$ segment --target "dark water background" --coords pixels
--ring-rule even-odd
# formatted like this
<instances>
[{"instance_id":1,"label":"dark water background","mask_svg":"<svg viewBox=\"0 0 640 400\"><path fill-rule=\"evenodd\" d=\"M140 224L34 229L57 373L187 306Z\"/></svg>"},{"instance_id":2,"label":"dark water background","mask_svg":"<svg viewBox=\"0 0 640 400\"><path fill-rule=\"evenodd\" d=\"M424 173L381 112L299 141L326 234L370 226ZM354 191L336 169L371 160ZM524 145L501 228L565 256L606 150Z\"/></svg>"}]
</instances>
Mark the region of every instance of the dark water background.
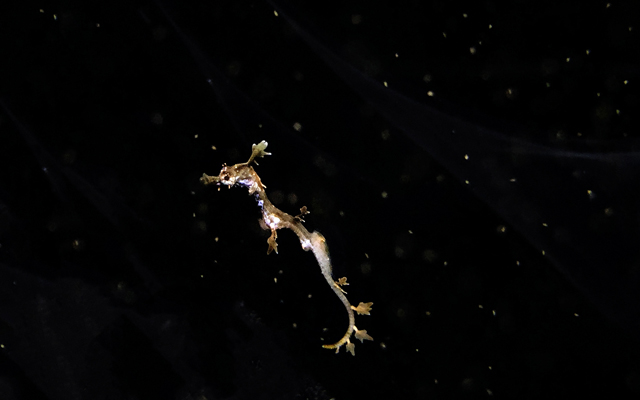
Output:
<instances>
[{"instance_id":1,"label":"dark water background","mask_svg":"<svg viewBox=\"0 0 640 400\"><path fill-rule=\"evenodd\" d=\"M585 395L635 399L640 393L640 184L639 106L640 46L637 2L521 1L509 2L384 1L301 4L295 2L238 0L198 2L33 2L4 15L0 37L0 399L209 399L542 398ZM217 191L199 184L201 173L217 174L221 164L243 162L258 141L266 139L273 154L256 167L274 204L293 215L302 205L308 206L307 229L323 232L331 249L336 277L349 277L348 297L355 303L374 301L372 316L357 317L356 324L376 339L356 346L356 356L321 349L321 344L338 340L346 327L346 313L324 280L311 254L302 251L292 232L279 233L279 254L266 255L268 233L260 229L258 207L243 189Z\"/></svg>"}]
</instances>

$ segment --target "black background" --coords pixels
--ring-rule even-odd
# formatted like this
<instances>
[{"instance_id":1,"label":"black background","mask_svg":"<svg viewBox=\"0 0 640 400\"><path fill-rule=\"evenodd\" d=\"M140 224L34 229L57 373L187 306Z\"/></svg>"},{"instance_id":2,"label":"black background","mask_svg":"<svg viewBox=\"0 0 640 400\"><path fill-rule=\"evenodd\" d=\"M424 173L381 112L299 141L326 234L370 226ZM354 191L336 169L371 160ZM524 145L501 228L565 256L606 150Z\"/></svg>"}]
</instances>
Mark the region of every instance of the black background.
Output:
<instances>
[{"instance_id":1,"label":"black background","mask_svg":"<svg viewBox=\"0 0 640 400\"><path fill-rule=\"evenodd\" d=\"M640 307L638 118L640 70L638 2L527 1L421 2L347 1L339 5L237 0L198 2L34 2L4 14L0 32L0 399L155 399L552 398L582 395L635 398L640 394ZM312 255L303 251L292 232L279 233L279 254L266 255L268 233L259 229L257 205L244 189L221 190L200 186L201 173L216 175L222 163L244 162L258 141L267 139L272 154L255 167L276 206L294 215L302 205L308 206L307 229L322 231L330 246L336 277L349 277L348 296L353 303L374 301L372 316L356 316L356 324L376 339L356 346L356 357L323 349L320 344L336 341L346 328L346 313L325 282Z\"/></svg>"}]
</instances>

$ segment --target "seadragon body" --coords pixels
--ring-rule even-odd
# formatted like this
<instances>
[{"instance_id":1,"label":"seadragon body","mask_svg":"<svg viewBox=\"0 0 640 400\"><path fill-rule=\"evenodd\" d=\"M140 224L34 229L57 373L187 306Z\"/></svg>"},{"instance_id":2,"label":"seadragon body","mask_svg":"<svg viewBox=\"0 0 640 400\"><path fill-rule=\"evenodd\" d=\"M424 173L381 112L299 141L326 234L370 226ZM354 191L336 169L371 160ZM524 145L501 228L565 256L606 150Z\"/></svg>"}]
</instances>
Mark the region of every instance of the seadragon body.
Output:
<instances>
[{"instance_id":1,"label":"seadragon body","mask_svg":"<svg viewBox=\"0 0 640 400\"><path fill-rule=\"evenodd\" d=\"M248 161L230 166L224 164L218 176L210 176L203 174L201 181L205 184L221 184L231 187L237 185L247 188L250 195L254 195L262 212L261 226L271 231L271 236L267 239L268 245L267 255L273 251L278 252L276 240L278 229L287 228L292 230L299 238L302 248L306 251L312 251L329 285L345 306L349 317L349 326L343 337L334 344L323 345L324 348L336 349L336 354L342 345L346 345L348 351L355 355L354 344L350 342L351 335L355 333L355 337L361 341L374 339L364 330L358 330L355 325L354 310L360 315L369 315L373 303L361 303L356 307L352 306L346 297L345 292L341 286L348 285L346 277L341 278L337 281L333 280L331 261L327 244L325 238L318 231L310 232L302 224L305 215L309 213L306 207L301 207L299 215L294 217L280 210L271 203L266 194L264 185L251 164L256 163L255 159L271 154L264 151L268 144L265 140L252 146L252 154Z\"/></svg>"}]
</instances>

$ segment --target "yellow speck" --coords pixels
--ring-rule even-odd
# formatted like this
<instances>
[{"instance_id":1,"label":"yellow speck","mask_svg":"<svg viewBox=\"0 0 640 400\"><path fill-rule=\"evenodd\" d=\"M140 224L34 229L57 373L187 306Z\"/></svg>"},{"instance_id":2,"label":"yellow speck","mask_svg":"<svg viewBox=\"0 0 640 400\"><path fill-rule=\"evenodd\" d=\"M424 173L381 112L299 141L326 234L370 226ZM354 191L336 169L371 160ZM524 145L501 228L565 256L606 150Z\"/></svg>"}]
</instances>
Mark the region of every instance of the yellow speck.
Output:
<instances>
[{"instance_id":1,"label":"yellow speck","mask_svg":"<svg viewBox=\"0 0 640 400\"><path fill-rule=\"evenodd\" d=\"M546 82L546 87L549 88L550 87L550 83L548 82Z\"/></svg>"},{"instance_id":2,"label":"yellow speck","mask_svg":"<svg viewBox=\"0 0 640 400\"><path fill-rule=\"evenodd\" d=\"M214 145L211 146L212 150L215 150L213 151L217 150L216 146L212 146Z\"/></svg>"},{"instance_id":3,"label":"yellow speck","mask_svg":"<svg viewBox=\"0 0 640 400\"><path fill-rule=\"evenodd\" d=\"M620 115L620 110L618 109L616 109L616 114L619 115Z\"/></svg>"},{"instance_id":4,"label":"yellow speck","mask_svg":"<svg viewBox=\"0 0 640 400\"><path fill-rule=\"evenodd\" d=\"M548 224L544 222L541 224L545 227L548 227Z\"/></svg>"},{"instance_id":5,"label":"yellow speck","mask_svg":"<svg viewBox=\"0 0 640 400\"><path fill-rule=\"evenodd\" d=\"M418 352L419 352L419 349L416 348L415 351Z\"/></svg>"},{"instance_id":6,"label":"yellow speck","mask_svg":"<svg viewBox=\"0 0 640 400\"><path fill-rule=\"evenodd\" d=\"M409 234L413 234L413 231L412 230L408 230L408 231Z\"/></svg>"},{"instance_id":7,"label":"yellow speck","mask_svg":"<svg viewBox=\"0 0 640 400\"><path fill-rule=\"evenodd\" d=\"M41 12L39 13L44 13L44 10L42 9L38 10Z\"/></svg>"},{"instance_id":8,"label":"yellow speck","mask_svg":"<svg viewBox=\"0 0 640 400\"><path fill-rule=\"evenodd\" d=\"M470 51L471 54L475 54L476 52L476 48L474 47L470 47L469 51Z\"/></svg>"},{"instance_id":9,"label":"yellow speck","mask_svg":"<svg viewBox=\"0 0 640 400\"><path fill-rule=\"evenodd\" d=\"M198 134L195 134L194 137L196 140L198 138Z\"/></svg>"},{"instance_id":10,"label":"yellow speck","mask_svg":"<svg viewBox=\"0 0 640 400\"><path fill-rule=\"evenodd\" d=\"M467 18L469 16L465 13L463 13L463 18Z\"/></svg>"},{"instance_id":11,"label":"yellow speck","mask_svg":"<svg viewBox=\"0 0 640 400\"><path fill-rule=\"evenodd\" d=\"M200 277L203 278L205 277L201 274Z\"/></svg>"},{"instance_id":12,"label":"yellow speck","mask_svg":"<svg viewBox=\"0 0 640 400\"><path fill-rule=\"evenodd\" d=\"M606 8L610 8L611 4L612 3L607 3L606 6Z\"/></svg>"},{"instance_id":13,"label":"yellow speck","mask_svg":"<svg viewBox=\"0 0 640 400\"><path fill-rule=\"evenodd\" d=\"M4 344L0 344L0 348L4 349L5 348Z\"/></svg>"},{"instance_id":14,"label":"yellow speck","mask_svg":"<svg viewBox=\"0 0 640 400\"><path fill-rule=\"evenodd\" d=\"M481 305L478 305L479 310L480 309L483 309L483 305L479 304Z\"/></svg>"},{"instance_id":15,"label":"yellow speck","mask_svg":"<svg viewBox=\"0 0 640 400\"><path fill-rule=\"evenodd\" d=\"M442 33L444 38L446 38L447 37L446 32L444 32Z\"/></svg>"},{"instance_id":16,"label":"yellow speck","mask_svg":"<svg viewBox=\"0 0 640 400\"><path fill-rule=\"evenodd\" d=\"M488 28L489 26L489 29L492 29L492 24L489 24Z\"/></svg>"},{"instance_id":17,"label":"yellow speck","mask_svg":"<svg viewBox=\"0 0 640 400\"><path fill-rule=\"evenodd\" d=\"M628 84L628 80L624 80L623 82L625 86L626 85Z\"/></svg>"},{"instance_id":18,"label":"yellow speck","mask_svg":"<svg viewBox=\"0 0 640 400\"><path fill-rule=\"evenodd\" d=\"M613 215L613 211L612 208L606 208L605 211L605 215L608 216L609 216Z\"/></svg>"},{"instance_id":19,"label":"yellow speck","mask_svg":"<svg viewBox=\"0 0 640 400\"><path fill-rule=\"evenodd\" d=\"M277 283L277 278L274 278L274 282Z\"/></svg>"},{"instance_id":20,"label":"yellow speck","mask_svg":"<svg viewBox=\"0 0 640 400\"><path fill-rule=\"evenodd\" d=\"M385 191L384 190L381 194L382 198L386 198L385 199L388 197L388 193Z\"/></svg>"},{"instance_id":21,"label":"yellow speck","mask_svg":"<svg viewBox=\"0 0 640 400\"><path fill-rule=\"evenodd\" d=\"M579 317L579 314L578 313L574 313L574 314L575 317Z\"/></svg>"},{"instance_id":22,"label":"yellow speck","mask_svg":"<svg viewBox=\"0 0 640 400\"><path fill-rule=\"evenodd\" d=\"M279 16L277 11L275 10L274 9L274 14L277 18Z\"/></svg>"},{"instance_id":23,"label":"yellow speck","mask_svg":"<svg viewBox=\"0 0 640 400\"><path fill-rule=\"evenodd\" d=\"M600 93L599 92L596 94L598 98L599 96L600 98Z\"/></svg>"},{"instance_id":24,"label":"yellow speck","mask_svg":"<svg viewBox=\"0 0 640 400\"><path fill-rule=\"evenodd\" d=\"M566 60L566 62L570 62L570 57L567 57Z\"/></svg>"},{"instance_id":25,"label":"yellow speck","mask_svg":"<svg viewBox=\"0 0 640 400\"><path fill-rule=\"evenodd\" d=\"M496 310L492 310L492 315L495 316L496 316Z\"/></svg>"},{"instance_id":26,"label":"yellow speck","mask_svg":"<svg viewBox=\"0 0 640 400\"><path fill-rule=\"evenodd\" d=\"M54 20L57 20L57 16L58 15L54 14L53 15Z\"/></svg>"},{"instance_id":27,"label":"yellow speck","mask_svg":"<svg viewBox=\"0 0 640 400\"><path fill-rule=\"evenodd\" d=\"M312 298L312 294L308 294L308 297L309 299Z\"/></svg>"},{"instance_id":28,"label":"yellow speck","mask_svg":"<svg viewBox=\"0 0 640 400\"><path fill-rule=\"evenodd\" d=\"M520 266L520 262L518 261L516 261L516 265L519 266Z\"/></svg>"},{"instance_id":29,"label":"yellow speck","mask_svg":"<svg viewBox=\"0 0 640 400\"><path fill-rule=\"evenodd\" d=\"M434 96L434 92L432 91L428 91L427 94L429 97L433 97Z\"/></svg>"},{"instance_id":30,"label":"yellow speck","mask_svg":"<svg viewBox=\"0 0 640 400\"><path fill-rule=\"evenodd\" d=\"M100 27L100 23L96 23L96 27L99 28Z\"/></svg>"},{"instance_id":31,"label":"yellow speck","mask_svg":"<svg viewBox=\"0 0 640 400\"><path fill-rule=\"evenodd\" d=\"M385 80L383 83L385 87L388 87L388 84Z\"/></svg>"},{"instance_id":32,"label":"yellow speck","mask_svg":"<svg viewBox=\"0 0 640 400\"><path fill-rule=\"evenodd\" d=\"M547 254L546 253L545 250L542 250L542 254L543 256Z\"/></svg>"},{"instance_id":33,"label":"yellow speck","mask_svg":"<svg viewBox=\"0 0 640 400\"><path fill-rule=\"evenodd\" d=\"M366 253L364 254L367 259L369 259L369 257L368 253Z\"/></svg>"},{"instance_id":34,"label":"yellow speck","mask_svg":"<svg viewBox=\"0 0 640 400\"><path fill-rule=\"evenodd\" d=\"M194 219L196 216L196 214L194 212L193 215Z\"/></svg>"},{"instance_id":35,"label":"yellow speck","mask_svg":"<svg viewBox=\"0 0 640 400\"><path fill-rule=\"evenodd\" d=\"M492 366L488 366L488 369L491 370L492 370Z\"/></svg>"},{"instance_id":36,"label":"yellow speck","mask_svg":"<svg viewBox=\"0 0 640 400\"><path fill-rule=\"evenodd\" d=\"M431 312L430 311L426 311L426 315L429 316L431 315Z\"/></svg>"},{"instance_id":37,"label":"yellow speck","mask_svg":"<svg viewBox=\"0 0 640 400\"><path fill-rule=\"evenodd\" d=\"M301 125L299 122L295 122L293 126L293 128L297 131L301 131L302 126Z\"/></svg>"},{"instance_id":38,"label":"yellow speck","mask_svg":"<svg viewBox=\"0 0 640 400\"><path fill-rule=\"evenodd\" d=\"M470 181L469 180L465 180L465 184L470 184Z\"/></svg>"},{"instance_id":39,"label":"yellow speck","mask_svg":"<svg viewBox=\"0 0 640 400\"><path fill-rule=\"evenodd\" d=\"M468 161L469 157L466 153L464 157L466 161L467 159Z\"/></svg>"},{"instance_id":40,"label":"yellow speck","mask_svg":"<svg viewBox=\"0 0 640 400\"><path fill-rule=\"evenodd\" d=\"M590 49L587 49L586 52L587 55L590 55Z\"/></svg>"},{"instance_id":41,"label":"yellow speck","mask_svg":"<svg viewBox=\"0 0 640 400\"><path fill-rule=\"evenodd\" d=\"M398 53L395 53L395 57L398 58L399 57Z\"/></svg>"},{"instance_id":42,"label":"yellow speck","mask_svg":"<svg viewBox=\"0 0 640 400\"><path fill-rule=\"evenodd\" d=\"M292 326L295 330L297 327L297 323L293 323Z\"/></svg>"}]
</instances>

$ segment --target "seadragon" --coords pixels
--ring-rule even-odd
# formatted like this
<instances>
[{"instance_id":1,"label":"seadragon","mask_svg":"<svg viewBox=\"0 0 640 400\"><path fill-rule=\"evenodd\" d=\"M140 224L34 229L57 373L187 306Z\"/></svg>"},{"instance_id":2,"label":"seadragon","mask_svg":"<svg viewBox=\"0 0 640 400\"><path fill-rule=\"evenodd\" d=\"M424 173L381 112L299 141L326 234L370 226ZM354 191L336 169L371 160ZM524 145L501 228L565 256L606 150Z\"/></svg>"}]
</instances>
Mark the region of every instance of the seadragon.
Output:
<instances>
[{"instance_id":1,"label":"seadragon","mask_svg":"<svg viewBox=\"0 0 640 400\"><path fill-rule=\"evenodd\" d=\"M278 246L276 242L278 229L285 228L291 229L299 238L303 250L312 251L328 284L345 306L349 319L349 323L346 333L337 343L323 345L324 348L333 349L338 353L341 346L346 345L346 350L355 355L354 343L349 340L352 334L362 342L373 339L366 331L357 329L355 325L354 311L361 315L370 315L372 302L366 303L360 302L356 308L348 301L342 286L348 285L346 276L335 281L332 274L332 266L327 243L323 235L316 231L311 233L303 226L304 218L309 212L305 206L300 209L300 214L294 217L280 210L271 203L265 192L266 187L261 181L251 164L257 164L256 159L272 154L265 151L268 145L267 141L262 141L258 144L253 144L252 153L248 161L230 166L224 164L218 176L211 176L204 174L200 180L206 185L210 184L225 185L230 188L236 185L246 187L250 194L254 196L262 212L262 218L260 222L263 229L271 231L271 236L267 239L268 245L267 255L274 251L278 254Z\"/></svg>"}]
</instances>

